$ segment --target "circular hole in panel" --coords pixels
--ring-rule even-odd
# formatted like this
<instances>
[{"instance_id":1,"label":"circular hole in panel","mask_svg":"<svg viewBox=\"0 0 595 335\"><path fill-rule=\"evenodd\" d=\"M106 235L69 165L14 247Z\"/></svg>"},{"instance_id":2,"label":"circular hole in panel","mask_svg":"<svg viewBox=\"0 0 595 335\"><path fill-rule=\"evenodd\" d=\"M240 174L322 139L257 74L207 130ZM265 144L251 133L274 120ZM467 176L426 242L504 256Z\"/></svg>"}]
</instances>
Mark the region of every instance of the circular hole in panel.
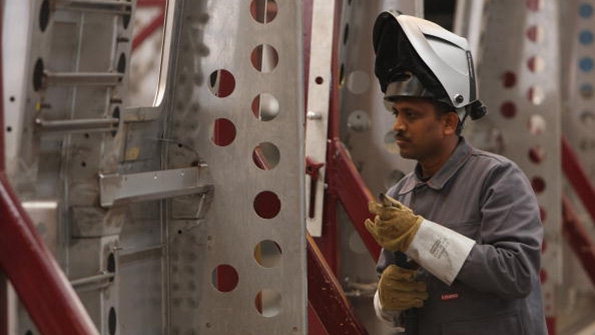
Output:
<instances>
[{"instance_id":1,"label":"circular hole in panel","mask_svg":"<svg viewBox=\"0 0 595 335\"><path fill-rule=\"evenodd\" d=\"M540 280L542 284L546 282L548 278L547 272L545 270L541 269L540 272Z\"/></svg>"},{"instance_id":2,"label":"circular hole in panel","mask_svg":"<svg viewBox=\"0 0 595 335\"><path fill-rule=\"evenodd\" d=\"M516 84L517 78L515 73L511 71L508 71L504 73L502 77L503 86L506 88L511 88L515 86Z\"/></svg>"},{"instance_id":3,"label":"circular hole in panel","mask_svg":"<svg viewBox=\"0 0 595 335\"><path fill-rule=\"evenodd\" d=\"M370 79L367 73L363 71L358 70L350 73L347 78L347 87L349 91L355 94L359 94L364 93L369 90L370 86Z\"/></svg>"},{"instance_id":4,"label":"circular hole in panel","mask_svg":"<svg viewBox=\"0 0 595 335\"><path fill-rule=\"evenodd\" d=\"M10 102L14 102L15 101L15 97L14 96L10 96L9 100Z\"/></svg>"},{"instance_id":5,"label":"circular hole in panel","mask_svg":"<svg viewBox=\"0 0 595 335\"><path fill-rule=\"evenodd\" d=\"M531 179L531 183L532 187L536 194L540 194L541 193L545 190L546 186L545 181L542 177L536 176Z\"/></svg>"},{"instance_id":6,"label":"circular hole in panel","mask_svg":"<svg viewBox=\"0 0 595 335\"><path fill-rule=\"evenodd\" d=\"M500 110L501 114L506 118L512 118L516 115L517 111L516 105L514 102L508 101L506 102L505 102L501 105Z\"/></svg>"},{"instance_id":7,"label":"circular hole in panel","mask_svg":"<svg viewBox=\"0 0 595 335\"><path fill-rule=\"evenodd\" d=\"M44 66L43 61L40 57L36 62L34 67L33 80L33 86L35 91L36 91L40 90L43 86L44 82Z\"/></svg>"},{"instance_id":8,"label":"circular hole in panel","mask_svg":"<svg viewBox=\"0 0 595 335\"><path fill-rule=\"evenodd\" d=\"M535 105L539 105L542 104L545 98L545 94L543 88L542 90L541 86L536 85L531 87L530 87L527 94L528 100Z\"/></svg>"},{"instance_id":9,"label":"circular hole in panel","mask_svg":"<svg viewBox=\"0 0 595 335\"><path fill-rule=\"evenodd\" d=\"M124 29L128 29L127 28L130 22L131 17L130 10L131 12L131 8L129 6L126 10L126 14L124 14L122 18L123 18L123 25ZM132 0L126 0L129 2Z\"/></svg>"},{"instance_id":10,"label":"circular hole in panel","mask_svg":"<svg viewBox=\"0 0 595 335\"><path fill-rule=\"evenodd\" d=\"M593 86L589 83L585 83L581 85L579 89L580 95L583 99L587 100L592 98L593 96Z\"/></svg>"},{"instance_id":11,"label":"circular hole in panel","mask_svg":"<svg viewBox=\"0 0 595 335\"><path fill-rule=\"evenodd\" d=\"M589 127L594 125L595 121L595 114L591 111L586 110L588 111L583 111L580 116L581 123L585 126Z\"/></svg>"},{"instance_id":12,"label":"circular hole in panel","mask_svg":"<svg viewBox=\"0 0 595 335\"><path fill-rule=\"evenodd\" d=\"M579 14L581 17L586 19L591 17L593 13L593 8L591 4L587 3L582 3L579 7Z\"/></svg>"},{"instance_id":13,"label":"circular hole in panel","mask_svg":"<svg viewBox=\"0 0 595 335\"><path fill-rule=\"evenodd\" d=\"M280 211L281 207L281 202L277 195L273 192L269 191L263 191L258 194L255 198L253 204L255 212L261 217L266 219L270 219L276 217Z\"/></svg>"},{"instance_id":14,"label":"circular hole in panel","mask_svg":"<svg viewBox=\"0 0 595 335\"><path fill-rule=\"evenodd\" d=\"M587 46L592 44L594 39L593 34L591 31L587 30L584 30L579 33L579 40L581 44Z\"/></svg>"},{"instance_id":15,"label":"circular hole in panel","mask_svg":"<svg viewBox=\"0 0 595 335\"><path fill-rule=\"evenodd\" d=\"M267 289L262 289L257 295L255 299L255 305L257 310L262 316L267 317L273 317L279 314L281 310L281 294L275 290Z\"/></svg>"},{"instance_id":16,"label":"circular hole in panel","mask_svg":"<svg viewBox=\"0 0 595 335\"><path fill-rule=\"evenodd\" d=\"M108 331L109 335L115 335L116 331L117 321L117 317L116 312L114 307L111 307L108 314Z\"/></svg>"},{"instance_id":17,"label":"circular hole in panel","mask_svg":"<svg viewBox=\"0 0 595 335\"><path fill-rule=\"evenodd\" d=\"M384 146L387 151L391 153L399 153L400 151L395 139L396 133L394 130L390 130L392 131L387 132L385 136L384 137Z\"/></svg>"},{"instance_id":18,"label":"circular hole in panel","mask_svg":"<svg viewBox=\"0 0 595 335\"><path fill-rule=\"evenodd\" d=\"M546 155L545 149L543 147L539 146L535 146L529 149L529 158L532 162L537 164L541 163L545 159Z\"/></svg>"},{"instance_id":19,"label":"circular hole in panel","mask_svg":"<svg viewBox=\"0 0 595 335\"><path fill-rule=\"evenodd\" d=\"M536 25L529 27L526 32L526 35L529 40L533 42L538 42L542 40L543 36L543 29L541 26Z\"/></svg>"},{"instance_id":20,"label":"circular hole in panel","mask_svg":"<svg viewBox=\"0 0 595 335\"><path fill-rule=\"evenodd\" d=\"M216 96L221 98L226 97L233 93L235 86L235 79L233 75L228 71L224 69L220 69L212 72L209 77L208 87L212 94Z\"/></svg>"},{"instance_id":21,"label":"circular hole in panel","mask_svg":"<svg viewBox=\"0 0 595 335\"><path fill-rule=\"evenodd\" d=\"M526 6L529 11L533 11L534 12L541 10L543 6L543 0L526 0Z\"/></svg>"},{"instance_id":22,"label":"circular hole in panel","mask_svg":"<svg viewBox=\"0 0 595 335\"><path fill-rule=\"evenodd\" d=\"M367 254L368 252L366 247L357 231L353 231L350 235L348 243L349 243L349 247L351 251L357 254Z\"/></svg>"},{"instance_id":23,"label":"circular hole in panel","mask_svg":"<svg viewBox=\"0 0 595 335\"><path fill-rule=\"evenodd\" d=\"M371 126L371 122L370 118L366 112L359 110L357 110L349 114L347 121L348 128L357 133L362 133L368 130Z\"/></svg>"},{"instance_id":24,"label":"circular hole in panel","mask_svg":"<svg viewBox=\"0 0 595 335\"><path fill-rule=\"evenodd\" d=\"M270 22L274 20L277 14L278 9L277 4L275 0L252 0L250 4L250 13L254 20L260 23L265 24Z\"/></svg>"},{"instance_id":25,"label":"circular hole in panel","mask_svg":"<svg viewBox=\"0 0 595 335\"><path fill-rule=\"evenodd\" d=\"M535 73L541 72L545 67L545 62L543 58L539 56L532 56L528 61L527 65L530 70Z\"/></svg>"},{"instance_id":26,"label":"circular hole in panel","mask_svg":"<svg viewBox=\"0 0 595 335\"><path fill-rule=\"evenodd\" d=\"M384 186L387 190L391 187L404 177L405 175L406 174L399 170L392 170L385 179L384 184Z\"/></svg>"},{"instance_id":27,"label":"circular hole in panel","mask_svg":"<svg viewBox=\"0 0 595 335\"><path fill-rule=\"evenodd\" d=\"M266 44L262 44L253 49L251 56L251 62L253 66L256 70L261 72L266 73L270 72L274 70L278 64L278 54L275 48L270 45Z\"/></svg>"},{"instance_id":28,"label":"circular hole in panel","mask_svg":"<svg viewBox=\"0 0 595 335\"><path fill-rule=\"evenodd\" d=\"M594 63L592 58L590 57L584 57L579 60L579 67L581 71L585 72L589 72L593 69Z\"/></svg>"},{"instance_id":29,"label":"circular hole in panel","mask_svg":"<svg viewBox=\"0 0 595 335\"><path fill-rule=\"evenodd\" d=\"M122 53L119 58L117 66L117 71L122 74L124 74L126 70L126 58L124 53ZM119 81L122 81L123 78L119 78Z\"/></svg>"},{"instance_id":30,"label":"circular hole in panel","mask_svg":"<svg viewBox=\"0 0 595 335\"><path fill-rule=\"evenodd\" d=\"M269 142L262 142L255 148L254 148L252 157L255 165L259 168L263 170L270 170L276 167L280 160L280 154L279 150L276 145Z\"/></svg>"},{"instance_id":31,"label":"circular hole in panel","mask_svg":"<svg viewBox=\"0 0 595 335\"><path fill-rule=\"evenodd\" d=\"M219 118L214 121L213 128L212 139L213 143L218 146L226 146L230 144L235 140L236 134L236 129L234 124L230 120L223 118Z\"/></svg>"},{"instance_id":32,"label":"circular hole in panel","mask_svg":"<svg viewBox=\"0 0 595 335\"><path fill-rule=\"evenodd\" d=\"M219 291L225 293L230 292L236 288L238 284L239 280L238 273L234 267L228 264L220 264L212 271L211 278L213 287Z\"/></svg>"},{"instance_id":33,"label":"circular hole in panel","mask_svg":"<svg viewBox=\"0 0 595 335\"><path fill-rule=\"evenodd\" d=\"M110 253L107 260L107 265L106 267L108 272L114 274L115 276L116 268L116 264L115 255L112 253ZM112 281L114 280L114 277L113 277L109 280Z\"/></svg>"},{"instance_id":34,"label":"circular hole in panel","mask_svg":"<svg viewBox=\"0 0 595 335\"><path fill-rule=\"evenodd\" d=\"M264 240L257 244L254 250L254 257L257 262L262 266L268 268L272 268L278 264L281 258L282 251L279 245L275 241L269 240Z\"/></svg>"},{"instance_id":35,"label":"circular hole in panel","mask_svg":"<svg viewBox=\"0 0 595 335\"><path fill-rule=\"evenodd\" d=\"M315 78L315 83L319 85L321 85L324 81L324 79L320 76L319 76Z\"/></svg>"},{"instance_id":36,"label":"circular hole in panel","mask_svg":"<svg viewBox=\"0 0 595 335\"><path fill-rule=\"evenodd\" d=\"M112 114L112 118L119 119L120 117L120 111L119 107L115 107Z\"/></svg>"},{"instance_id":37,"label":"circular hole in panel","mask_svg":"<svg viewBox=\"0 0 595 335\"><path fill-rule=\"evenodd\" d=\"M273 119L278 115L280 110L280 106L278 101L273 95L266 93L262 93L255 97L252 102L251 108L254 116L258 119L262 121L269 121Z\"/></svg>"},{"instance_id":38,"label":"circular hole in panel","mask_svg":"<svg viewBox=\"0 0 595 335\"><path fill-rule=\"evenodd\" d=\"M11 132L12 131L12 127L8 126L7 125L6 130L7 132Z\"/></svg>"},{"instance_id":39,"label":"circular hole in panel","mask_svg":"<svg viewBox=\"0 0 595 335\"><path fill-rule=\"evenodd\" d=\"M534 135L539 135L543 134L546 128L546 122L544 118L540 115L532 115L529 119L528 124L528 128L531 134Z\"/></svg>"},{"instance_id":40,"label":"circular hole in panel","mask_svg":"<svg viewBox=\"0 0 595 335\"><path fill-rule=\"evenodd\" d=\"M39 28L43 33L46 29L49 23L50 15L50 4L48 0L44 0L41 5L39 15Z\"/></svg>"},{"instance_id":41,"label":"circular hole in panel","mask_svg":"<svg viewBox=\"0 0 595 335\"><path fill-rule=\"evenodd\" d=\"M349 34L349 24L346 24L344 28L343 37L343 43L345 46L348 40Z\"/></svg>"}]
</instances>

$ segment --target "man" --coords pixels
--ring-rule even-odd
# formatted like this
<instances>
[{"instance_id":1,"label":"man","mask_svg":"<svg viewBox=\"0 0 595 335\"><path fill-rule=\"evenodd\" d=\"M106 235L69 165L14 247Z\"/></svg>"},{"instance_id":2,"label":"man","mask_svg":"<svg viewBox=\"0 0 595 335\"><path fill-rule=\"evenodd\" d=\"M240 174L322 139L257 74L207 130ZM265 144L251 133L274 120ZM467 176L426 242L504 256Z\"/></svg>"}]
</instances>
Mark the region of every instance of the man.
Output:
<instances>
[{"instance_id":1,"label":"man","mask_svg":"<svg viewBox=\"0 0 595 335\"><path fill-rule=\"evenodd\" d=\"M390 101L395 118L394 129L401 156L418 161L415 171L407 175L387 192L388 196L381 195L380 203L371 202L369 208L375 219L366 221L366 227L383 249L376 268L381 274L374 302L378 317L404 328L408 335L454 334L543 335L547 333L543 311L539 273L543 232L536 198L526 177L514 163L504 157L474 149L460 134L465 118L478 119L487 112L476 96L473 66L466 40L426 20L384 11L376 20L373 39L376 56L376 73L386 100Z\"/></svg>"}]
</instances>

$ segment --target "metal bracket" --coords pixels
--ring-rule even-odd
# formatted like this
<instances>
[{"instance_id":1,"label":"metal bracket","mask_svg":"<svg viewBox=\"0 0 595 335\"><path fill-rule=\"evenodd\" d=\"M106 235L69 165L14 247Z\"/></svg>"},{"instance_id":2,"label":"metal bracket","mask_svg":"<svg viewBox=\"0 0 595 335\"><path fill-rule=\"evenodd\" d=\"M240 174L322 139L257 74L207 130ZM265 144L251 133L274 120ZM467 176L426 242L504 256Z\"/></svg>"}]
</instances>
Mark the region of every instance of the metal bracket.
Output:
<instances>
[{"instance_id":1,"label":"metal bracket","mask_svg":"<svg viewBox=\"0 0 595 335\"><path fill-rule=\"evenodd\" d=\"M330 93L333 35L334 20L328 18L334 18L335 6L335 1L316 0L313 4L312 29L310 56L310 65L308 91L308 99L306 127L306 145L305 150L306 156L317 162L324 163L326 159L329 103ZM308 208L307 227L310 234L315 237L320 237L322 233L322 220L325 172L325 168L321 166L319 170L319 182L312 182L312 176L306 176L306 198L316 200L307 206L315 208Z\"/></svg>"},{"instance_id":2,"label":"metal bracket","mask_svg":"<svg viewBox=\"0 0 595 335\"><path fill-rule=\"evenodd\" d=\"M138 173L124 175L116 174L104 175L100 173L100 194L101 206L108 207L115 205L153 200L192 194L211 192L213 188L212 183L208 181L206 167L206 165L196 167Z\"/></svg>"}]
</instances>

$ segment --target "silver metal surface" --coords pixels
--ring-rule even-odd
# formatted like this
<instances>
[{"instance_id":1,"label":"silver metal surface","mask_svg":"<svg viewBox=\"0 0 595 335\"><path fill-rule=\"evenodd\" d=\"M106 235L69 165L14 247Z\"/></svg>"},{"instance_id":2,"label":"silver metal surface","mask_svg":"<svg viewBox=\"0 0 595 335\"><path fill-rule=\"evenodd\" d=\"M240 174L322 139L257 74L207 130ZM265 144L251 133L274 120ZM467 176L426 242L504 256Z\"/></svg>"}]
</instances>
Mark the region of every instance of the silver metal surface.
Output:
<instances>
[{"instance_id":1,"label":"silver metal surface","mask_svg":"<svg viewBox=\"0 0 595 335\"><path fill-rule=\"evenodd\" d=\"M35 122L40 130L46 132L81 132L104 131L116 131L119 119L115 118L109 118L107 119L97 119L75 120L48 120L36 119Z\"/></svg>"},{"instance_id":2,"label":"silver metal surface","mask_svg":"<svg viewBox=\"0 0 595 335\"><path fill-rule=\"evenodd\" d=\"M474 122L468 122L468 129L463 132L473 144L484 149L499 148L499 153L516 162L533 184L543 180L546 189L541 190L535 189L540 207L544 214L543 221L545 232L544 242L546 246L542 255L542 269L545 279L542 284L546 317L556 317L556 288L561 282L562 247L561 232L561 209L562 179L560 146L562 105L560 74L560 40L559 1L523 2L507 0L489 2L485 9L487 11L483 41L484 45L478 69L479 97L486 105L490 113L482 119ZM514 76L514 81L504 79ZM498 138L489 138L497 133ZM541 61L544 66L538 66Z\"/></svg>"},{"instance_id":3,"label":"silver metal surface","mask_svg":"<svg viewBox=\"0 0 595 335\"><path fill-rule=\"evenodd\" d=\"M304 124L302 58L301 2L290 0L264 1L195 1L180 2L175 13L167 13L178 25L169 38L171 45L163 50L170 66L162 97L157 99L159 104L171 112L170 127L163 137L193 146L194 151L175 145L167 145L166 168L188 166L200 155L199 160L208 164L214 188L210 209L204 218L179 219L199 209L200 197L176 198L169 201L165 212L166 224L168 277L166 278L169 310L166 333L229 334L252 333L306 334L307 319L304 198ZM257 70L251 60L252 51L262 44L270 45L278 55L278 64L268 72ZM278 263L270 268L257 263L262 255L256 248L263 240L273 240L282 250ZM263 169L253 161L254 152L263 143L269 143L279 151L279 161ZM265 114L251 110L255 97L269 93L278 103L278 114ZM209 87L210 78L219 78L219 89L231 94L214 95ZM226 70L233 78L233 90L222 80L220 70ZM235 288L232 271L216 270L225 263L234 269L238 279ZM213 140L219 130L224 132L226 141ZM227 290L218 291L219 280ZM225 125L216 132L215 125Z\"/></svg>"},{"instance_id":4,"label":"silver metal surface","mask_svg":"<svg viewBox=\"0 0 595 335\"><path fill-rule=\"evenodd\" d=\"M67 73L45 72L45 81L44 86L80 86L84 85L95 86L112 86L118 84L124 76L119 73Z\"/></svg>"},{"instance_id":5,"label":"silver metal surface","mask_svg":"<svg viewBox=\"0 0 595 335\"><path fill-rule=\"evenodd\" d=\"M43 201L26 201L22 202L22 205L31 219L43 241L58 261L59 260L63 259L62 254L63 253L62 246L63 240L61 232L60 221L59 202L55 200L45 200Z\"/></svg>"},{"instance_id":6,"label":"silver metal surface","mask_svg":"<svg viewBox=\"0 0 595 335\"><path fill-rule=\"evenodd\" d=\"M100 185L100 189L101 205L106 207L128 203L145 201L212 191L212 185L208 179L208 174L205 168L196 167L186 168L160 171L156 171L122 175L99 175Z\"/></svg>"},{"instance_id":7,"label":"silver metal surface","mask_svg":"<svg viewBox=\"0 0 595 335\"><path fill-rule=\"evenodd\" d=\"M80 287L92 284L99 285L101 289L109 284L110 280L113 280L115 274L111 273L104 273L106 274L101 274L84 278L80 278L75 280L71 280L70 282L73 287L80 290Z\"/></svg>"},{"instance_id":8,"label":"silver metal surface","mask_svg":"<svg viewBox=\"0 0 595 335\"><path fill-rule=\"evenodd\" d=\"M329 105L331 77L331 70L334 32L333 33L336 1L312 0L312 23L309 67L309 75L307 104L308 116L306 121L305 146L306 157L317 163L326 163L326 157ZM308 206L314 204L314 209L307 208L307 228L312 237L320 237L322 232L322 224L325 182L325 165L318 170L318 179L316 183L311 183L311 175L306 176L306 188L305 192ZM315 202L310 201L310 197L315 197Z\"/></svg>"}]
</instances>

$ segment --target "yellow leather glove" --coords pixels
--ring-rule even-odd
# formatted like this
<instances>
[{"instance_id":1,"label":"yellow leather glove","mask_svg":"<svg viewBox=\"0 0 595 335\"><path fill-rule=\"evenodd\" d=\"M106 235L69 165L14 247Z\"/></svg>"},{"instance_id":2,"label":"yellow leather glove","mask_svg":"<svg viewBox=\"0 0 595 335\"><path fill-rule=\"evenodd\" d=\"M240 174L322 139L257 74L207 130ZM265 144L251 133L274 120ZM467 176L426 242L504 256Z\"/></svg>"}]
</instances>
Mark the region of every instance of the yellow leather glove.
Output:
<instances>
[{"instance_id":1,"label":"yellow leather glove","mask_svg":"<svg viewBox=\"0 0 595 335\"><path fill-rule=\"evenodd\" d=\"M419 308L423 306L423 300L428 299L427 286L426 282L414 280L415 270L404 269L395 265L390 265L382 273L378 286L378 294L383 310L394 311L401 311L415 307Z\"/></svg>"},{"instance_id":2,"label":"yellow leather glove","mask_svg":"<svg viewBox=\"0 0 595 335\"><path fill-rule=\"evenodd\" d=\"M376 215L373 223L370 219L366 219L365 224L366 228L372 235L380 246L389 251L398 251L405 252L416 234L423 220L421 216L415 214L407 207L391 197L381 194L380 196L382 203L370 202L368 207L370 212Z\"/></svg>"}]
</instances>

